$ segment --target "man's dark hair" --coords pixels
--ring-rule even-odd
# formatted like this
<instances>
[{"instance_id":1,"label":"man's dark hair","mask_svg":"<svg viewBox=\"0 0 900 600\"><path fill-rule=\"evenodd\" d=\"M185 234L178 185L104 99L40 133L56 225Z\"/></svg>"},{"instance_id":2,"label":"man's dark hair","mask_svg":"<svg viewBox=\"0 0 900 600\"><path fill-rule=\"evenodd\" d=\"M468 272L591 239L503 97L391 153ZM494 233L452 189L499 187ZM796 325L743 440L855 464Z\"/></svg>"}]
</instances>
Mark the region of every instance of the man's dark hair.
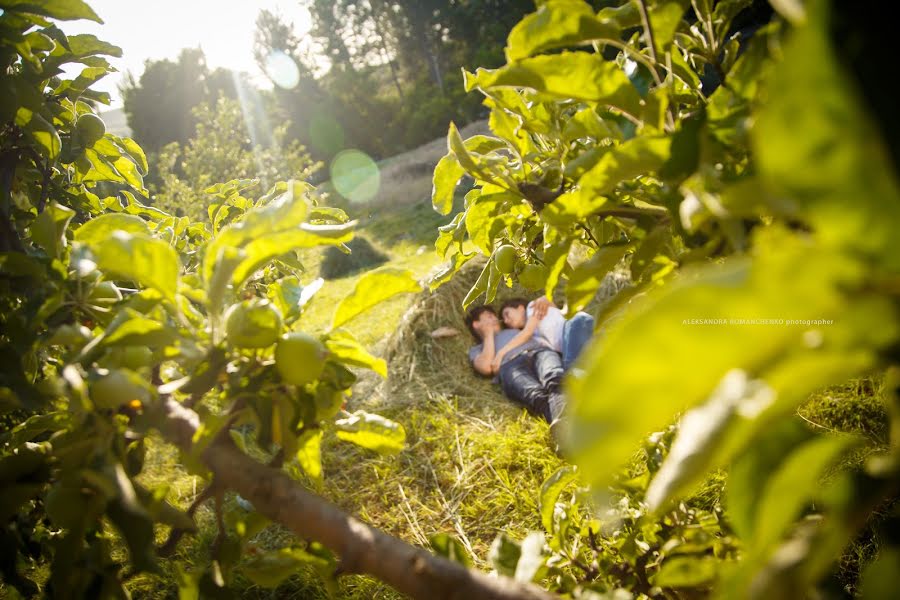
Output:
<instances>
[{"instance_id":1,"label":"man's dark hair","mask_svg":"<svg viewBox=\"0 0 900 600\"><path fill-rule=\"evenodd\" d=\"M483 313L490 312L497 316L495 309L489 305L477 305L477 306L470 308L467 312L464 320L467 327L475 340L479 342L483 341L482 337L479 334L473 327L473 323L478 320Z\"/></svg>"},{"instance_id":2,"label":"man's dark hair","mask_svg":"<svg viewBox=\"0 0 900 600\"><path fill-rule=\"evenodd\" d=\"M529 301L524 298L519 297L517 298L512 298L507 300L503 303L499 312L501 316L506 308L517 308L521 306L527 307Z\"/></svg>"}]
</instances>

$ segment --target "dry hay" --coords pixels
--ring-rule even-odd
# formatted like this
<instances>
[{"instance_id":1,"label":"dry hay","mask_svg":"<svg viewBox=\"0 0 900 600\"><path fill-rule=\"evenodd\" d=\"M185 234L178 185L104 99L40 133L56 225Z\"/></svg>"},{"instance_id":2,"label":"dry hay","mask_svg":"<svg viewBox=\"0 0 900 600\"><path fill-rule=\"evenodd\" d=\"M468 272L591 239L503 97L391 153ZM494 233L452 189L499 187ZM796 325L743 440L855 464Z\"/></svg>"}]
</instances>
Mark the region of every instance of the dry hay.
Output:
<instances>
[{"instance_id":1,"label":"dry hay","mask_svg":"<svg viewBox=\"0 0 900 600\"><path fill-rule=\"evenodd\" d=\"M357 388L357 398L362 397L368 406L404 404L438 396L478 400L501 399L499 388L486 379L475 374L468 360L468 350L475 342L465 325L462 303L484 266L485 260L479 257L468 262L453 279L433 292L427 291L421 293L403 316L394 334L382 344L379 354L388 361L389 373L387 381L365 378ZM595 311L609 301L621 290L631 284L625 271L617 270L606 277L589 309ZM501 286L492 305L498 308L504 300L517 297L534 298L537 294L528 291L516 284L511 287Z\"/></svg>"}]
</instances>

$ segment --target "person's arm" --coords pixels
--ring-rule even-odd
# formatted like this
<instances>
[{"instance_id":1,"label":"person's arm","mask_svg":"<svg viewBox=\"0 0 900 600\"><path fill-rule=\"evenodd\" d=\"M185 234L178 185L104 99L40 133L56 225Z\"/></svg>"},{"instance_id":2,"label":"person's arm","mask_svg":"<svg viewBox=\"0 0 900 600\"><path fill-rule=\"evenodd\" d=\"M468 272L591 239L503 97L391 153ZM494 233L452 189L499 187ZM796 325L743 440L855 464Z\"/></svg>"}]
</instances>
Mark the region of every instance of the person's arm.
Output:
<instances>
[{"instance_id":1,"label":"person's arm","mask_svg":"<svg viewBox=\"0 0 900 600\"><path fill-rule=\"evenodd\" d=\"M473 366L476 372L487 377L493 375L492 366L492 362L495 356L495 343L493 330L489 330L483 333L482 352L473 360Z\"/></svg>"},{"instance_id":2,"label":"person's arm","mask_svg":"<svg viewBox=\"0 0 900 600\"><path fill-rule=\"evenodd\" d=\"M530 340L533 335L541 318L537 314L533 314L528 320L524 328L513 338L498 351L496 352L491 364L492 372L497 373L506 354Z\"/></svg>"}]
</instances>

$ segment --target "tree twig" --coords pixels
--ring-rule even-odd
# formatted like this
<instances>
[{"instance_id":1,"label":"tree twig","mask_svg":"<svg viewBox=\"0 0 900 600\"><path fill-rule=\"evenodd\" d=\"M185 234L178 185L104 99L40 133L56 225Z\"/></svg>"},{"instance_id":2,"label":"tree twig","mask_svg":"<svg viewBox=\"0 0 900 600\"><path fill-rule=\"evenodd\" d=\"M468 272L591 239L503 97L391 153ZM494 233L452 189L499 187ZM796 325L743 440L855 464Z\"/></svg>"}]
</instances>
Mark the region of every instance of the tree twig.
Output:
<instances>
[{"instance_id":1,"label":"tree twig","mask_svg":"<svg viewBox=\"0 0 900 600\"><path fill-rule=\"evenodd\" d=\"M659 62L656 50L655 37L649 17L649 14L645 0L637 0L637 3L641 17L642 24L648 39L648 44L651 58L654 64L653 69L653 74L656 81L660 81L659 75L656 69Z\"/></svg>"},{"instance_id":2,"label":"tree twig","mask_svg":"<svg viewBox=\"0 0 900 600\"><path fill-rule=\"evenodd\" d=\"M173 528L170 533L166 541L157 550L157 555L164 558L169 557L173 555L178 543L184 534L191 530L179 528ZM215 494L216 481L212 481L206 488L205 487L188 508L186 512L187 516L193 518L193 516L201 505Z\"/></svg>"}]
</instances>

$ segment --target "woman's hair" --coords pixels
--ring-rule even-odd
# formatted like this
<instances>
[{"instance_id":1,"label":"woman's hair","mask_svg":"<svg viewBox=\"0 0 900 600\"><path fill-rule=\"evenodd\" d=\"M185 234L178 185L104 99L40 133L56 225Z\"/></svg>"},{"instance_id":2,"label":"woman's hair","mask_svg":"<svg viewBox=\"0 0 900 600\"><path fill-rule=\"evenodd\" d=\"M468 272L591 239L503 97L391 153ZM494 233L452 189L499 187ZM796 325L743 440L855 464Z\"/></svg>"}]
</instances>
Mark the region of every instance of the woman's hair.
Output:
<instances>
[{"instance_id":1,"label":"woman's hair","mask_svg":"<svg viewBox=\"0 0 900 600\"><path fill-rule=\"evenodd\" d=\"M529 302L527 299L519 297L521 298L514 298L506 300L502 305L500 311L501 316L503 312L506 308L517 308L521 306L527 307Z\"/></svg>"},{"instance_id":2,"label":"woman's hair","mask_svg":"<svg viewBox=\"0 0 900 600\"><path fill-rule=\"evenodd\" d=\"M497 316L497 314L494 308L488 305L478 305L468 310L464 319L466 326L476 341L480 342L484 341L479 334L473 327L473 323L478 320L483 313L490 312Z\"/></svg>"}]
</instances>

